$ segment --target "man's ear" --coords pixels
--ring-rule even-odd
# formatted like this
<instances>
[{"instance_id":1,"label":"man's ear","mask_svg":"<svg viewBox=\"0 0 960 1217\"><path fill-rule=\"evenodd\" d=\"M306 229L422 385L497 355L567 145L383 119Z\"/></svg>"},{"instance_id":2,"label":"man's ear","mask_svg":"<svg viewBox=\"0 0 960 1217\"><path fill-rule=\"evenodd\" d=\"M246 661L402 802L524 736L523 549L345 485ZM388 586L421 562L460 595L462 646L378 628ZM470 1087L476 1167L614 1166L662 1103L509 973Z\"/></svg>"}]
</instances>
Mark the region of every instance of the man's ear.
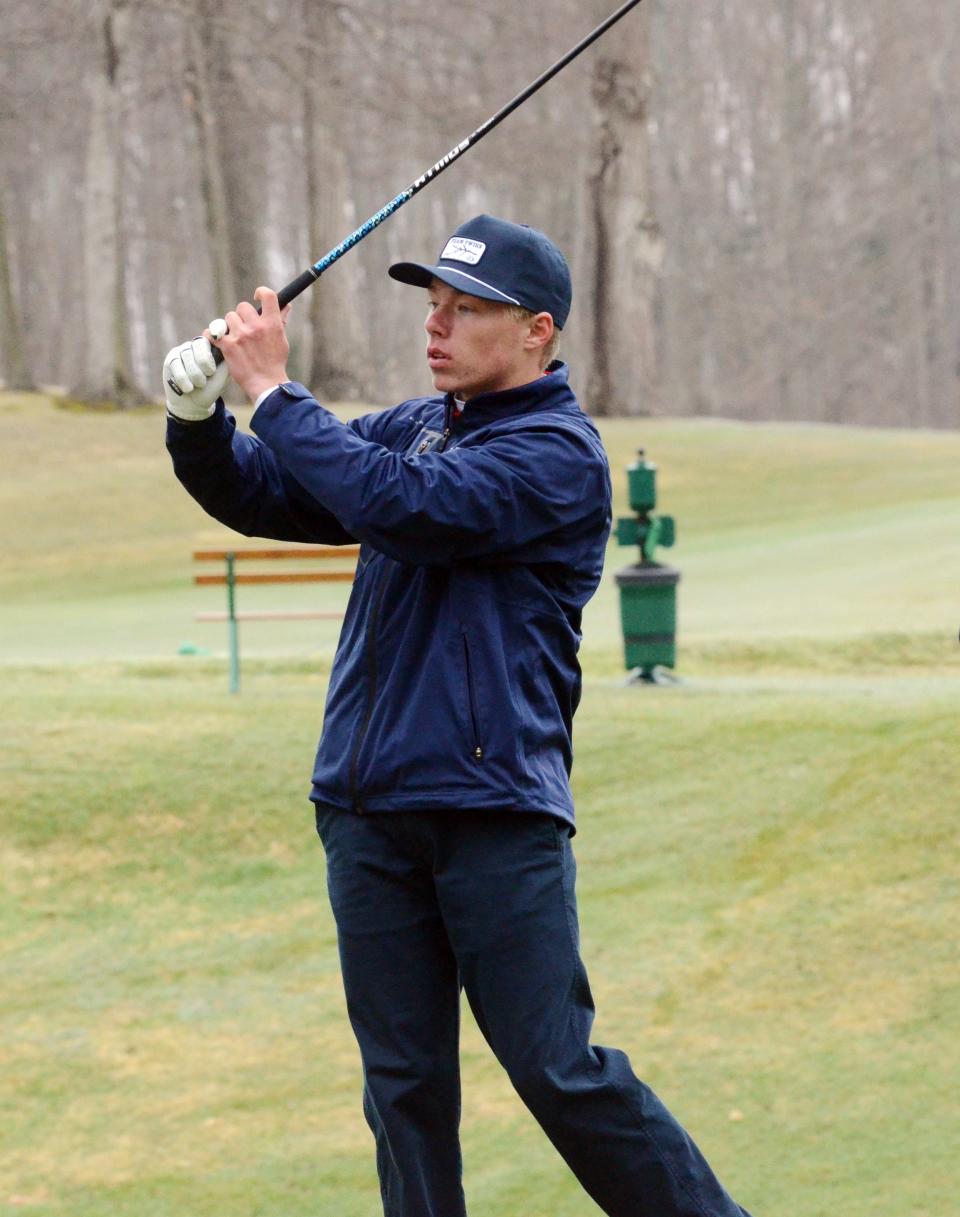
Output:
<instances>
[{"instance_id":1,"label":"man's ear","mask_svg":"<svg viewBox=\"0 0 960 1217\"><path fill-rule=\"evenodd\" d=\"M555 325L551 314L547 312L542 312L535 315L530 324L530 329L524 344L525 348L530 351L541 349L549 343L555 331Z\"/></svg>"}]
</instances>

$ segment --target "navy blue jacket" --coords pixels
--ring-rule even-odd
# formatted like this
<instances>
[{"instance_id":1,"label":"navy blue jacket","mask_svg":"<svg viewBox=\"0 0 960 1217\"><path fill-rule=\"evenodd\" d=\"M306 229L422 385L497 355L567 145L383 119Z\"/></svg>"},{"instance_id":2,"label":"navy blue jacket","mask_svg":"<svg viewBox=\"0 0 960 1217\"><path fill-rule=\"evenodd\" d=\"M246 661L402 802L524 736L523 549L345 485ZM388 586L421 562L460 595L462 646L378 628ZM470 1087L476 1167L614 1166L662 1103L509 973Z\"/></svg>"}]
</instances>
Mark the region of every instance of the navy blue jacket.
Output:
<instances>
[{"instance_id":1,"label":"navy blue jacket","mask_svg":"<svg viewBox=\"0 0 960 1217\"><path fill-rule=\"evenodd\" d=\"M582 691L578 652L582 609L598 585L612 516L609 469L599 436L569 388L566 365L558 364L531 385L476 397L457 415L449 398L422 398L343 424L297 383L278 388L255 412L251 425L257 439L239 432L221 403L208 421L188 426L169 421L167 442L178 478L209 514L245 535L331 544L361 542L361 553L331 677L311 796L315 802L363 811L482 808L553 813L571 823L572 718Z\"/></svg>"}]
</instances>

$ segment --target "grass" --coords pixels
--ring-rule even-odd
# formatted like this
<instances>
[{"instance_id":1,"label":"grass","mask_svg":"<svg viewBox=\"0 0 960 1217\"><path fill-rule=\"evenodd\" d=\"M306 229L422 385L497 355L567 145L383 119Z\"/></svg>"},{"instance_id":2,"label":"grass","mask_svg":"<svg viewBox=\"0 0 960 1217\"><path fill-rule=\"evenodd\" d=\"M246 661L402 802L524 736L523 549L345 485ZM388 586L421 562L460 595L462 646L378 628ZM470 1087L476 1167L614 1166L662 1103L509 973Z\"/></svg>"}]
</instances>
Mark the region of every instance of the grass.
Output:
<instances>
[{"instance_id":1,"label":"grass","mask_svg":"<svg viewBox=\"0 0 960 1217\"><path fill-rule=\"evenodd\" d=\"M376 1209L354 1049L346 1028L321 864L305 801L304 774L324 682L313 671L261 661L243 699L226 698L218 666L94 667L7 670L7 689L19 708L4 751L4 814L3 1105L0 1198L32 1197L44 1211L66 1214L373 1213ZM620 1045L693 1131L737 1194L757 1213L952 1213L954 1147L942 1130L952 1110L959 1002L952 920L957 900L955 807L960 741L952 682L879 677L867 687L835 677L828 695L769 681L729 690L691 687L659 695L592 681L579 716L576 782L584 944L600 1009L597 1042ZM555 1163L468 1022L465 1037L465 1154L474 1212L570 1215L594 1211Z\"/></svg>"},{"instance_id":2,"label":"grass","mask_svg":"<svg viewBox=\"0 0 960 1217\"><path fill-rule=\"evenodd\" d=\"M575 771L582 935L599 1010L596 1041L621 1047L699 1141L727 1184L756 1217L954 1216L955 1098L960 1019L955 918L958 898L956 792L960 787L956 567L947 533L957 526L956 436L618 420L603 426L615 471L622 471L640 434L661 466L661 503L679 517L682 687L659 691L623 687L614 591L608 578L589 619ZM190 587L189 548L220 536L170 481L156 416L61 412L43 398L0 398L0 448L8 465L0 492L0 689L5 727L0 762L0 932L0 1211L96 1217L319 1214L323 1217L373 1217L378 1208L369 1137L359 1109L359 1070L343 1007L333 932L306 792L332 646L314 633L245 637L244 694L229 698L223 659L176 656L205 592ZM516 1100L468 1016L464 1028L464 1152L471 1217L584 1217L594 1211ZM632 559L613 547L608 570Z\"/></svg>"}]
</instances>

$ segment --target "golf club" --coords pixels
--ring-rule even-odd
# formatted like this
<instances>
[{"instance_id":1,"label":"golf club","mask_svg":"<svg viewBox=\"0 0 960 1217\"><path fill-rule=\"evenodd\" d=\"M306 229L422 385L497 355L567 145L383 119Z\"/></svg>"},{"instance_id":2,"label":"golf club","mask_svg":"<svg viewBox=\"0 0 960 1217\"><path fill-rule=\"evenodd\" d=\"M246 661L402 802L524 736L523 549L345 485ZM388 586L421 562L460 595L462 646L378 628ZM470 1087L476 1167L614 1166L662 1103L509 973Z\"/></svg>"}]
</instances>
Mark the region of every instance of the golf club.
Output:
<instances>
[{"instance_id":1,"label":"golf club","mask_svg":"<svg viewBox=\"0 0 960 1217\"><path fill-rule=\"evenodd\" d=\"M563 56L471 134L453 148L429 169L326 254L278 292L279 306L283 308L319 279L325 271L443 172L451 164L476 144L631 10L639 4L641 0L628 0ZM218 363L222 362L222 353L214 347L214 357ZM180 390L170 381L171 388L180 395Z\"/></svg>"}]
</instances>

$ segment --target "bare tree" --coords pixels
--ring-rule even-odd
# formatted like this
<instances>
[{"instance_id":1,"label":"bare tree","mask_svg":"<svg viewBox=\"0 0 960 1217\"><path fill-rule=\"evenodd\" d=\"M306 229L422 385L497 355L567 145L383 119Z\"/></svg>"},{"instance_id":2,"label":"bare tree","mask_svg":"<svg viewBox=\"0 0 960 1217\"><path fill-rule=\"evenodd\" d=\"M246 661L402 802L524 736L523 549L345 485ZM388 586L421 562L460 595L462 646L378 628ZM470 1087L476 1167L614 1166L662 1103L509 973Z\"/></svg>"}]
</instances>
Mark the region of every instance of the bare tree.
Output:
<instances>
[{"instance_id":1,"label":"bare tree","mask_svg":"<svg viewBox=\"0 0 960 1217\"><path fill-rule=\"evenodd\" d=\"M224 309L240 299L231 236L230 210L224 163L229 145L223 135L225 122L228 118L218 100L216 76L217 54L221 40L214 20L223 7L209 0L196 0L193 11L183 10L183 23L185 51L184 74L184 103L190 114L195 128L198 173L204 209L206 233L212 267L214 298Z\"/></svg>"},{"instance_id":2,"label":"bare tree","mask_svg":"<svg viewBox=\"0 0 960 1217\"><path fill-rule=\"evenodd\" d=\"M29 373L22 327L13 289L12 278L7 239L7 230L3 197L0 193L0 368L6 388L18 390L35 388Z\"/></svg>"},{"instance_id":3,"label":"bare tree","mask_svg":"<svg viewBox=\"0 0 960 1217\"><path fill-rule=\"evenodd\" d=\"M8 389L29 389L34 387L29 372L22 325L14 287L6 218L7 207L4 192L0 189L0 375ZM3 147L9 146L14 116L8 99L7 105L0 108L0 131L5 137L2 142ZM8 49L4 68L12 69L12 55Z\"/></svg>"},{"instance_id":4,"label":"bare tree","mask_svg":"<svg viewBox=\"0 0 960 1217\"><path fill-rule=\"evenodd\" d=\"M72 387L77 397L126 401L137 395L129 372L127 316L124 276L122 174L123 151L122 128L124 104L122 67L137 6L130 0L97 0L90 13L95 35L94 52L87 76L89 103L89 133L86 152L83 225L85 326L84 357Z\"/></svg>"},{"instance_id":5,"label":"bare tree","mask_svg":"<svg viewBox=\"0 0 960 1217\"><path fill-rule=\"evenodd\" d=\"M645 11L623 30L613 53L606 47L594 60L592 92L595 110L594 155L589 178L590 211L594 237L590 308L592 328L592 364L588 387L588 404L598 414L654 413L660 408L656 313L662 261L662 236L653 209L648 124L650 120L649 15Z\"/></svg>"},{"instance_id":6,"label":"bare tree","mask_svg":"<svg viewBox=\"0 0 960 1217\"><path fill-rule=\"evenodd\" d=\"M431 257L457 222L485 210L549 230L570 258L575 280L574 312L562 343L578 390L593 410L956 426L960 396L960 19L954 0L932 0L917 13L892 0L763 0L695 9L649 0L418 199L341 261L294 311L292 368L328 396L384 401L428 388L414 296L383 273L397 257ZM610 9L602 0L557 0L549 16L498 0L450 8L379 0L236 0L92 0L88 6L7 0L0 79L6 236L0 243L0 310L4 310L4 376L16 380L18 358L41 382L67 384L84 397L130 399L136 382L158 392L157 367L166 348L264 281L279 286L331 246L463 137Z\"/></svg>"},{"instance_id":7,"label":"bare tree","mask_svg":"<svg viewBox=\"0 0 960 1217\"><path fill-rule=\"evenodd\" d=\"M352 203L353 188L349 154L351 138L347 92L344 81L346 65L351 61L348 32L345 22L345 5L327 0L306 0L303 13L304 31L303 56L304 172L306 187L307 229L311 260L318 258L355 227L356 215ZM311 344L308 379L326 395L334 399L356 397L364 383L359 316L361 287L355 259L338 270L339 286L329 291L326 284L310 294L309 309Z\"/></svg>"}]
</instances>

